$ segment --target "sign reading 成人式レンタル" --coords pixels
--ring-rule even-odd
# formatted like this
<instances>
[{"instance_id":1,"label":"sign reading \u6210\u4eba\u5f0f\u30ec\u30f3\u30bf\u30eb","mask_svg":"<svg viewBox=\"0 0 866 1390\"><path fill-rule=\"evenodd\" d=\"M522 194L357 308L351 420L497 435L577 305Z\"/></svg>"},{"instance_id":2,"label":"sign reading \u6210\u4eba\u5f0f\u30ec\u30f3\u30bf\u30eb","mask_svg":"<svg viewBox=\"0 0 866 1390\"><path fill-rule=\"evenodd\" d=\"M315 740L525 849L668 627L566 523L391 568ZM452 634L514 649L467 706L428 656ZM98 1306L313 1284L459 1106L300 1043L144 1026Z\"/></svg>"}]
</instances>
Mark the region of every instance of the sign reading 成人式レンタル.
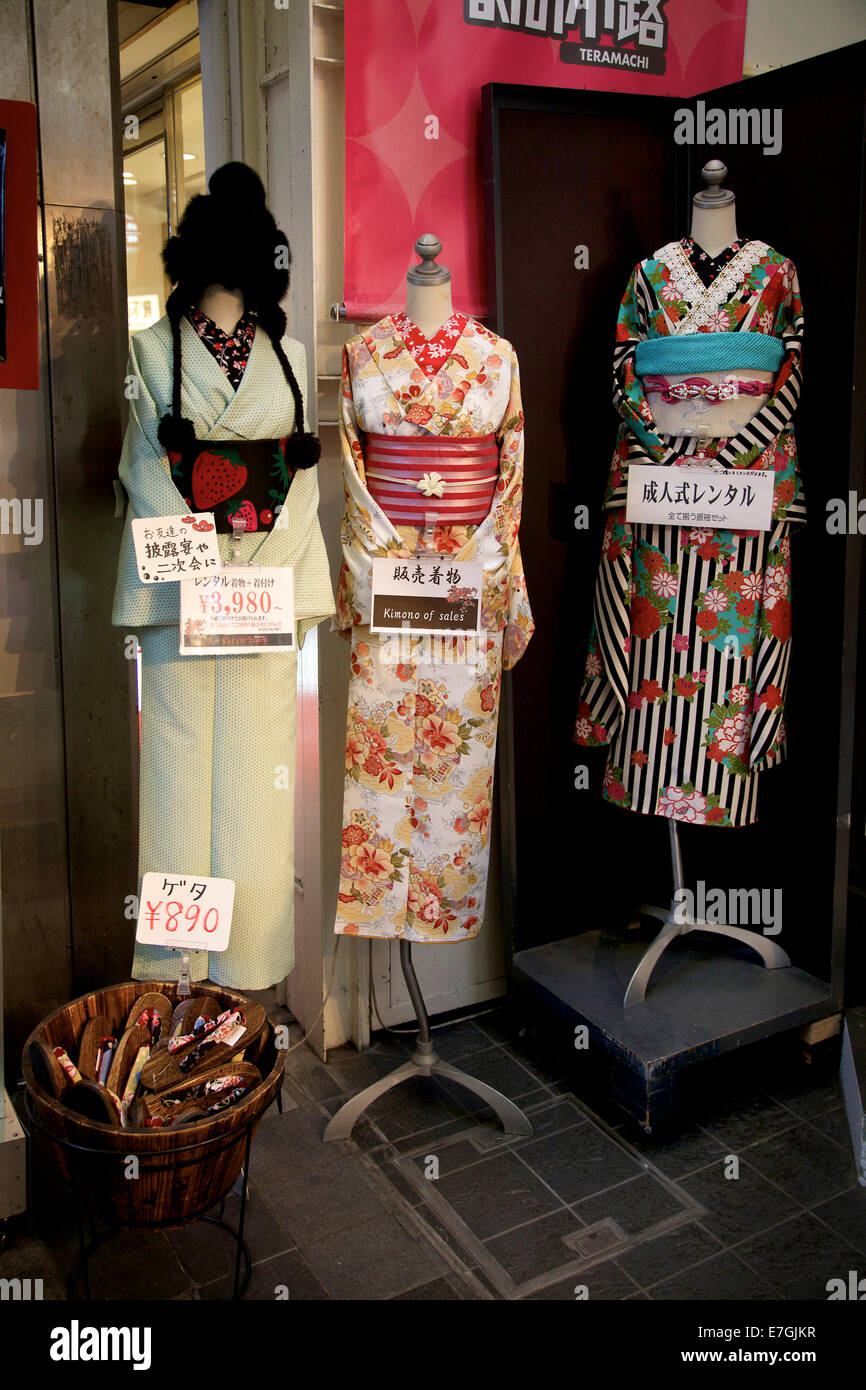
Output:
<instances>
[{"instance_id":1,"label":"sign reading \u6210\u4eba\u5f0f\u30ec\u30f3\u30bf\u30eb","mask_svg":"<svg viewBox=\"0 0 866 1390\"><path fill-rule=\"evenodd\" d=\"M442 262L452 271L455 308L479 317L485 313L484 212L479 142L481 89L488 81L688 97L741 79L747 0L345 0L346 64L346 200L344 297L349 319L372 320L405 305L405 274L416 237L431 230L443 240Z\"/></svg>"}]
</instances>

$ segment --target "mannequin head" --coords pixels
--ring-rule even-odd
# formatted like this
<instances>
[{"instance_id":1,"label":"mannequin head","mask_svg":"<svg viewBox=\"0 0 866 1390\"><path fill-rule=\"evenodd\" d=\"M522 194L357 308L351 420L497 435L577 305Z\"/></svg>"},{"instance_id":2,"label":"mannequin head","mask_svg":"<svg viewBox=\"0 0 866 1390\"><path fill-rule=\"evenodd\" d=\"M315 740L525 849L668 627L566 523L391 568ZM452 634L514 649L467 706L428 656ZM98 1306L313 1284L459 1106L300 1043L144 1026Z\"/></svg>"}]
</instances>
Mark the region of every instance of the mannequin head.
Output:
<instances>
[{"instance_id":1,"label":"mannequin head","mask_svg":"<svg viewBox=\"0 0 866 1390\"><path fill-rule=\"evenodd\" d=\"M240 293L246 312L255 311L264 328L272 315L283 316L280 337L285 330L285 318L279 306L289 287L291 254L285 235L280 231L266 205L264 187L255 171L241 162L230 162L217 169L209 180L209 193L193 196L184 212L175 235L168 239L163 251L163 264L174 287L167 308L169 315L176 304L181 314L199 302L206 288L217 285Z\"/></svg>"},{"instance_id":2,"label":"mannequin head","mask_svg":"<svg viewBox=\"0 0 866 1390\"><path fill-rule=\"evenodd\" d=\"M258 324L269 336L293 395L295 407L294 467L308 467L318 459L318 441L304 433L304 416L301 392L280 342L286 330L286 317L280 303L289 288L291 256L288 241L266 206L265 190L258 175L248 165L234 161L221 166L209 177L209 193L193 196L183 213L176 235L169 238L162 252L165 269L174 287L165 305L171 327L173 346L172 411L161 419L159 439L166 451L182 451L195 445L194 425L181 415L181 320L188 309L199 304L205 291L220 287L237 293L242 299L244 312L256 314ZM299 437L308 442L300 449Z\"/></svg>"}]
</instances>

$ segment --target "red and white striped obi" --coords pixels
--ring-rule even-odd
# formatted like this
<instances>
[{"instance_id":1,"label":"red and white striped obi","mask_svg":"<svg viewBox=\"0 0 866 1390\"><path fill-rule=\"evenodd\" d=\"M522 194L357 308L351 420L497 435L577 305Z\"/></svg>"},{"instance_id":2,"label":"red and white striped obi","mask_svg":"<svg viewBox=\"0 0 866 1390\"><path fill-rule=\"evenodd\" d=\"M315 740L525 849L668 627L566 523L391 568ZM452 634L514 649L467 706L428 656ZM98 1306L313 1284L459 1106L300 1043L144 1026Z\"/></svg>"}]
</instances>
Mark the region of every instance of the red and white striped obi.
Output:
<instances>
[{"instance_id":1,"label":"red and white striped obi","mask_svg":"<svg viewBox=\"0 0 866 1390\"><path fill-rule=\"evenodd\" d=\"M434 513L439 525L480 525L490 512L500 469L499 448L494 434L473 438L386 435L367 433L364 451L366 488L393 525L424 526L427 514Z\"/></svg>"}]
</instances>

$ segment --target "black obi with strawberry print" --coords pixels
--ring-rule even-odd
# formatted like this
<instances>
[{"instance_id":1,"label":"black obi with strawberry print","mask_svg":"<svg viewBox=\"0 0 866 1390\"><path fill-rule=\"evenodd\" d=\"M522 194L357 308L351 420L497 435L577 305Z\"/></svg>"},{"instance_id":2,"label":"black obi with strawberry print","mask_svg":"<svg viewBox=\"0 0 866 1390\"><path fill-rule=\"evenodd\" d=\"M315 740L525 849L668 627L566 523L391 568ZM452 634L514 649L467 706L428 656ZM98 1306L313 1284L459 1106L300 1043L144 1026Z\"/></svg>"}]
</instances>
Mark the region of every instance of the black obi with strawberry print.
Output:
<instances>
[{"instance_id":1,"label":"black obi with strawberry print","mask_svg":"<svg viewBox=\"0 0 866 1390\"><path fill-rule=\"evenodd\" d=\"M238 440L197 442L194 450L182 453L168 452L171 476L191 512L212 512L218 533L233 534L232 518L244 520L244 533L271 530L290 487L295 470L286 461L287 436L280 439ZM229 336L211 319L196 309L189 309L188 316L200 339L213 354L235 390L240 385L252 346L256 326L254 316L245 314Z\"/></svg>"},{"instance_id":2,"label":"black obi with strawberry print","mask_svg":"<svg viewBox=\"0 0 866 1390\"><path fill-rule=\"evenodd\" d=\"M217 532L233 534L232 518L244 519L244 532L268 531L272 528L290 487L294 471L285 460L285 438L278 439L210 441L198 443L194 451L181 455L170 452L171 476L191 512L213 512Z\"/></svg>"}]
</instances>

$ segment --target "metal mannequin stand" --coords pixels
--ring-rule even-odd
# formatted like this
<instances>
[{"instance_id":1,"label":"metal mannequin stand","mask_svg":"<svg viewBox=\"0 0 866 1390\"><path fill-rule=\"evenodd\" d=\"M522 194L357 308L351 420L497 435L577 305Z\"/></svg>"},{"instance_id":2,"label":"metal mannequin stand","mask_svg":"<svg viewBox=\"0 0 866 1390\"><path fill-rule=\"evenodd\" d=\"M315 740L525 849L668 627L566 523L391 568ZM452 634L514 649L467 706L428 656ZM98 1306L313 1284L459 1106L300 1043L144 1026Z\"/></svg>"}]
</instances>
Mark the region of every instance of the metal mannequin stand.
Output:
<instances>
[{"instance_id":1,"label":"metal mannequin stand","mask_svg":"<svg viewBox=\"0 0 866 1390\"><path fill-rule=\"evenodd\" d=\"M433 1046L428 1014L412 963L411 943L400 940L401 966L418 1022L418 1036L416 1049L411 1059L346 1102L328 1124L324 1134L325 1142L348 1138L358 1118L376 1099L411 1077L436 1075L453 1081L476 1094L495 1111L506 1133L527 1136L534 1132L529 1120L516 1105L499 1092L465 1072L440 1060Z\"/></svg>"},{"instance_id":2,"label":"metal mannequin stand","mask_svg":"<svg viewBox=\"0 0 866 1390\"><path fill-rule=\"evenodd\" d=\"M647 904L641 906L639 915L656 918L662 922L662 929L643 956L628 985L623 1002L624 1009L644 1001L651 975L660 958L670 943L678 937L696 930L726 937L747 946L756 952L767 969L790 967L791 963L786 951L757 932L734 926L711 923L684 913L681 905L676 899L676 893L683 889L683 870L677 823L671 819L669 827L675 895L668 910Z\"/></svg>"}]
</instances>

